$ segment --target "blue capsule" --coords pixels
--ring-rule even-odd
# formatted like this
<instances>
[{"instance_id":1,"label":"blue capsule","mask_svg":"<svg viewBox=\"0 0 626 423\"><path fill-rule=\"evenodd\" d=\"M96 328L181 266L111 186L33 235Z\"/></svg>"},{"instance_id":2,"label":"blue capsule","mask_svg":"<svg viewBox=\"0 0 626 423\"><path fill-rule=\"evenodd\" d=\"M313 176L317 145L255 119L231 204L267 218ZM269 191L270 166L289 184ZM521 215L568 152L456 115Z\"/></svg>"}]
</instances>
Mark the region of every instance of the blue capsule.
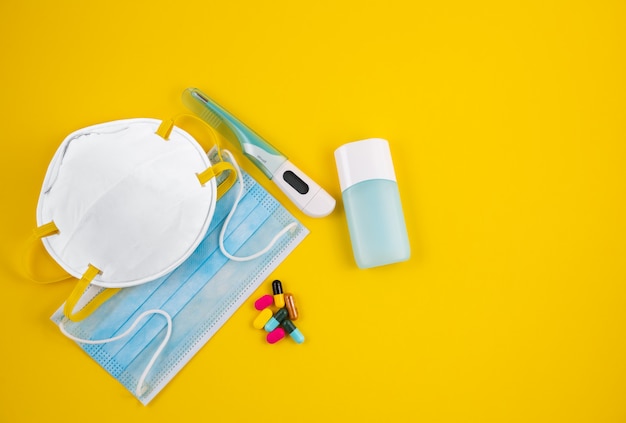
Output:
<instances>
[{"instance_id":1,"label":"blue capsule","mask_svg":"<svg viewBox=\"0 0 626 423\"><path fill-rule=\"evenodd\" d=\"M273 317L270 318L265 325L264 328L267 332L271 332L272 331L280 325L288 316L288 311L286 308L282 308L276 312Z\"/></svg>"},{"instance_id":2,"label":"blue capsule","mask_svg":"<svg viewBox=\"0 0 626 423\"><path fill-rule=\"evenodd\" d=\"M289 320L286 320L281 323L281 325L294 341L298 343L303 343L305 339L303 335L299 330L293 323L293 322Z\"/></svg>"}]
</instances>

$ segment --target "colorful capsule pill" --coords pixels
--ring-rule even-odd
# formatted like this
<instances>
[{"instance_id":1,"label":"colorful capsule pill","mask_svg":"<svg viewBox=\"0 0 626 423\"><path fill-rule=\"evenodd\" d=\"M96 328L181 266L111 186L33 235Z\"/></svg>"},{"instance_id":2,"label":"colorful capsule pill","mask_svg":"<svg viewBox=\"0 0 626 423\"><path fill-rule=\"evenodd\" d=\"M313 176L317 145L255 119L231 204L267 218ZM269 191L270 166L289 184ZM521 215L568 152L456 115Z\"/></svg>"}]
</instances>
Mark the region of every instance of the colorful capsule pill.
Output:
<instances>
[{"instance_id":1,"label":"colorful capsule pill","mask_svg":"<svg viewBox=\"0 0 626 423\"><path fill-rule=\"evenodd\" d=\"M276 312L267 322L264 327L264 329L268 332L270 332L279 326L288 316L288 312L286 308L282 308Z\"/></svg>"},{"instance_id":2,"label":"colorful capsule pill","mask_svg":"<svg viewBox=\"0 0 626 423\"><path fill-rule=\"evenodd\" d=\"M287 308L290 320L297 320L298 316L298 311L296 306L294 297L293 295L289 293L285 293L284 295L285 307Z\"/></svg>"},{"instance_id":3,"label":"colorful capsule pill","mask_svg":"<svg viewBox=\"0 0 626 423\"><path fill-rule=\"evenodd\" d=\"M281 324L281 325L290 336L293 340L300 344L304 342L304 337L303 335L295 325L289 320L284 320Z\"/></svg>"},{"instance_id":4,"label":"colorful capsule pill","mask_svg":"<svg viewBox=\"0 0 626 423\"><path fill-rule=\"evenodd\" d=\"M277 342L285 337L285 331L282 327L278 327L268 333L266 339L268 343L273 344Z\"/></svg>"},{"instance_id":5,"label":"colorful capsule pill","mask_svg":"<svg viewBox=\"0 0 626 423\"><path fill-rule=\"evenodd\" d=\"M272 305L273 305L274 299L272 295L263 295L263 296L259 298L255 301L254 305L257 310L262 310Z\"/></svg>"},{"instance_id":6,"label":"colorful capsule pill","mask_svg":"<svg viewBox=\"0 0 626 423\"><path fill-rule=\"evenodd\" d=\"M253 323L253 327L257 329L262 329L271 318L272 320L272 312L270 308L266 308L260 312L254 320Z\"/></svg>"},{"instance_id":7,"label":"colorful capsule pill","mask_svg":"<svg viewBox=\"0 0 626 423\"><path fill-rule=\"evenodd\" d=\"M284 307L285 303L284 302L284 297L282 285L280 280L274 280L272 283L273 296L274 300L276 306L280 308Z\"/></svg>"}]
</instances>

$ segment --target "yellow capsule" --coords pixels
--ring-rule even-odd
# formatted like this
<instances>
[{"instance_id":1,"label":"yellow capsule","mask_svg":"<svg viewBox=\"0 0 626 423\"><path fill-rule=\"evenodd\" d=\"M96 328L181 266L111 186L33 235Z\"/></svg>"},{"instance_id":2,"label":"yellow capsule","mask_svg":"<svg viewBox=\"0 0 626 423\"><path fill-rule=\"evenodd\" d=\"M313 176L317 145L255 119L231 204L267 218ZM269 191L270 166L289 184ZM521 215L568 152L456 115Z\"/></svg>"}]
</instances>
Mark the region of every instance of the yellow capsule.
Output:
<instances>
[{"instance_id":1,"label":"yellow capsule","mask_svg":"<svg viewBox=\"0 0 626 423\"><path fill-rule=\"evenodd\" d=\"M294 296L289 293L285 293L284 296L285 305L288 311L290 321L291 320L297 320L298 316L298 311L295 302Z\"/></svg>"},{"instance_id":2,"label":"yellow capsule","mask_svg":"<svg viewBox=\"0 0 626 423\"><path fill-rule=\"evenodd\" d=\"M277 294L273 296L274 298L274 302L277 307L282 308L285 306L285 301L284 294L280 293L282 294Z\"/></svg>"},{"instance_id":3,"label":"yellow capsule","mask_svg":"<svg viewBox=\"0 0 626 423\"><path fill-rule=\"evenodd\" d=\"M271 309L270 308L266 308L260 312L254 320L253 323L253 327L257 329L263 329L266 323L272 318L273 314Z\"/></svg>"},{"instance_id":4,"label":"yellow capsule","mask_svg":"<svg viewBox=\"0 0 626 423\"><path fill-rule=\"evenodd\" d=\"M283 308L285 304L284 301L284 296L281 281L279 280L274 280L272 283L272 288L274 300L275 305L279 308Z\"/></svg>"}]
</instances>

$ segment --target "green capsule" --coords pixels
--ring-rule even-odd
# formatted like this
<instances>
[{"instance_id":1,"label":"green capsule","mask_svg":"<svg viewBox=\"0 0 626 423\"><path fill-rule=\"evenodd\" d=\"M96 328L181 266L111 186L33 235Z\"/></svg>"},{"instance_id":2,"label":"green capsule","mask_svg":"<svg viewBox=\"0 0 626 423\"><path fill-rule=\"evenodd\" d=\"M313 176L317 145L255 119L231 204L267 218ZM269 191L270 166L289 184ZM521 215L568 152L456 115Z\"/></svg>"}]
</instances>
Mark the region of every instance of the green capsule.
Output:
<instances>
[{"instance_id":1,"label":"green capsule","mask_svg":"<svg viewBox=\"0 0 626 423\"><path fill-rule=\"evenodd\" d=\"M281 322L285 320L288 316L288 312L286 308L282 308L276 312L273 317L270 318L267 322L264 327L267 332L270 332L280 325Z\"/></svg>"}]
</instances>

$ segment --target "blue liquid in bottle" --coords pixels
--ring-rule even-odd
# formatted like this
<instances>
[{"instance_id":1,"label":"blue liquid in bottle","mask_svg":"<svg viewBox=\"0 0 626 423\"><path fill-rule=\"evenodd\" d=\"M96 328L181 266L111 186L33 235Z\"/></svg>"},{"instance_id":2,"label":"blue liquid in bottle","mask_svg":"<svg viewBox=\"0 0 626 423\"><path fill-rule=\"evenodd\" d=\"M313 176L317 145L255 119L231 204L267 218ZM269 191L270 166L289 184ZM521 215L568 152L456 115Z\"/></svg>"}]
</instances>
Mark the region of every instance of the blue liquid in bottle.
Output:
<instances>
[{"instance_id":1,"label":"blue liquid in bottle","mask_svg":"<svg viewBox=\"0 0 626 423\"><path fill-rule=\"evenodd\" d=\"M358 268L369 268L408 260L410 256L410 247L403 213L397 183L387 179L371 179L356 184L346 189L342 194L353 251Z\"/></svg>"}]
</instances>

